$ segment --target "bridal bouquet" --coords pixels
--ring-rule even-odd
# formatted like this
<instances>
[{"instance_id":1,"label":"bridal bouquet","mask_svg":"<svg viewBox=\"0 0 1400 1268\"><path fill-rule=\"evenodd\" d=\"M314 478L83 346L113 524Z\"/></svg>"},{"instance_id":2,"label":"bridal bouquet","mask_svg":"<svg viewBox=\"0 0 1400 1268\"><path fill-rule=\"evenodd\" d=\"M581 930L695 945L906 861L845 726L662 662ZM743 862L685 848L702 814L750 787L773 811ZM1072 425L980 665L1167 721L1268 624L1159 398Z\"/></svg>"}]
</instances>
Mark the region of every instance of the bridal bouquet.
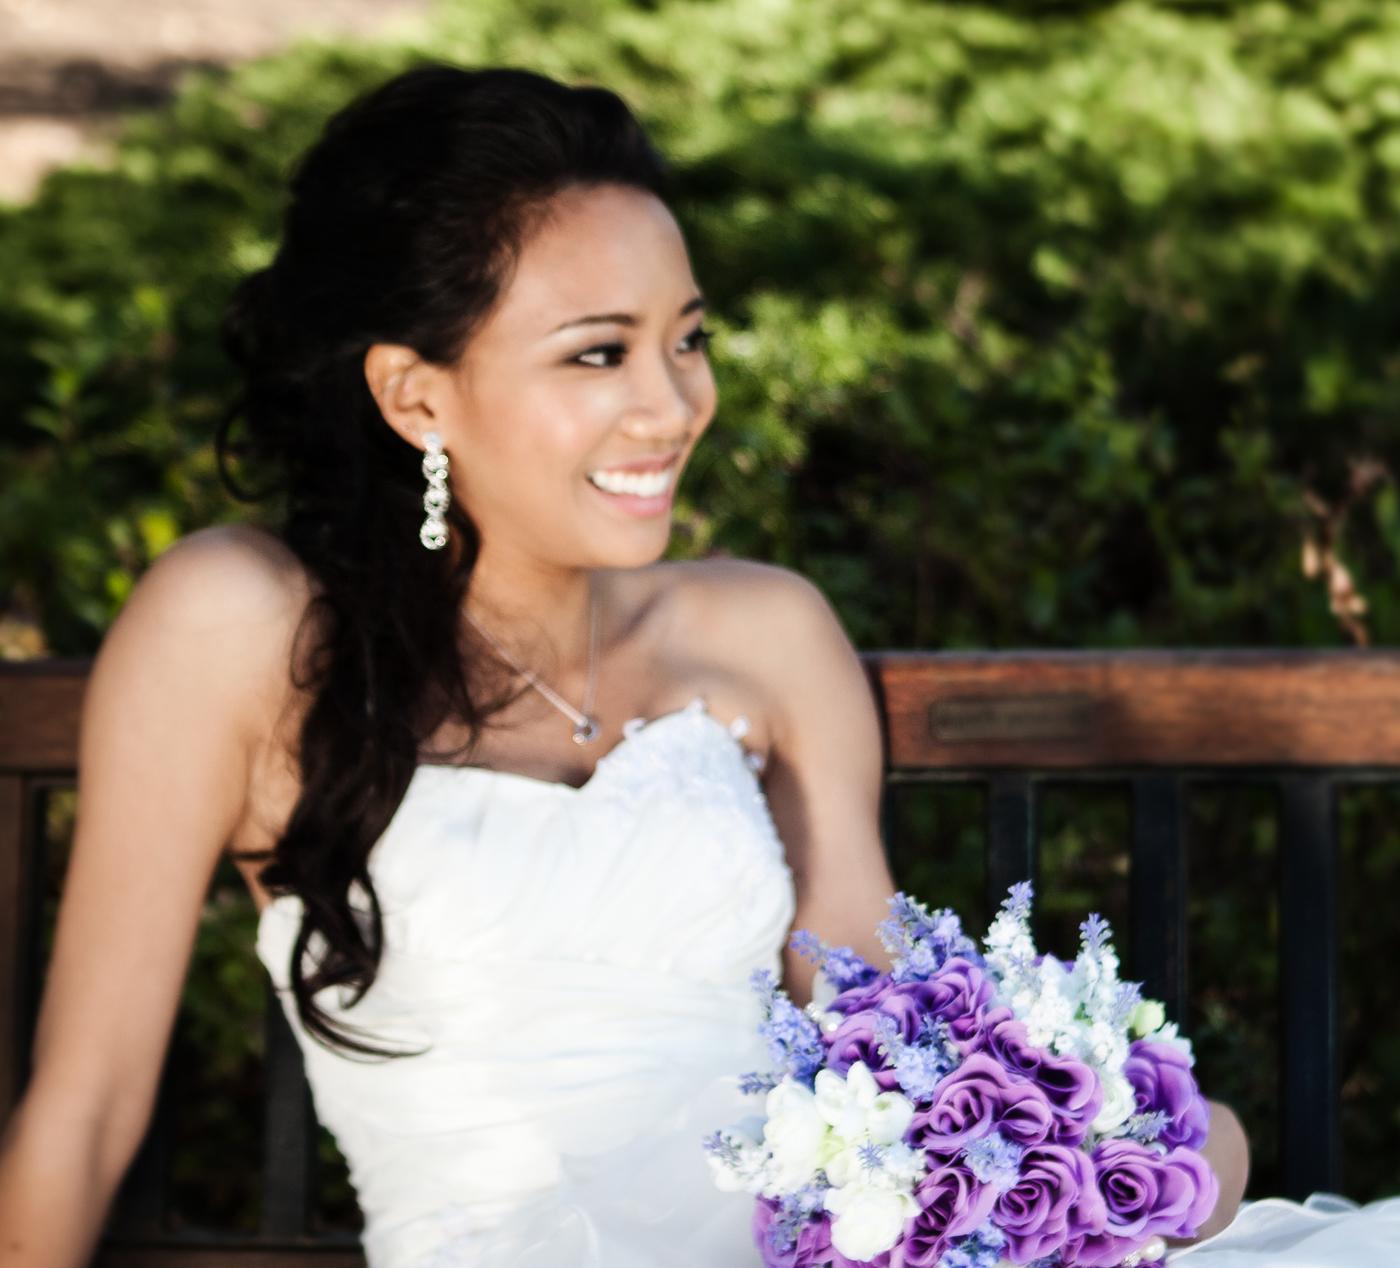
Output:
<instances>
[{"instance_id":1,"label":"bridal bouquet","mask_svg":"<svg viewBox=\"0 0 1400 1268\"><path fill-rule=\"evenodd\" d=\"M1166 1237L1192 1237L1217 1203L1218 1180L1199 1150L1206 1137L1209 1109L1194 1080L1192 1047L1136 983L1119 981L1108 925L1095 913L1082 923L1079 953L1072 964L1037 952L1030 933L1031 885L1012 886L979 950L950 909L932 911L900 892L878 930L894 970L880 973L847 947L830 947L803 930L793 934L793 947L815 962L835 996L800 1011L765 969L754 973L773 1070L742 1075L743 1091L765 1096L764 1113L708 1135L703 1144L717 1186L755 1196L753 1236L767 1268L991 1268L1007 1264L1051 1268L1131 1266L1164 1258Z\"/></svg>"}]
</instances>

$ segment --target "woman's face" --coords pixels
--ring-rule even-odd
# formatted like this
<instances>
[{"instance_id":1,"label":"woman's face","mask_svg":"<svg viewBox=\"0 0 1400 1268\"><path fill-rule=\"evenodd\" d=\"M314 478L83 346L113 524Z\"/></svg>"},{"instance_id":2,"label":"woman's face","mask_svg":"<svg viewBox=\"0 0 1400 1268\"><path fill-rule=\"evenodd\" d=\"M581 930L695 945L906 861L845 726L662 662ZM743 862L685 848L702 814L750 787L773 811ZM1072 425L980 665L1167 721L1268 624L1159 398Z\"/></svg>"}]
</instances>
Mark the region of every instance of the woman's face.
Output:
<instances>
[{"instance_id":1,"label":"woman's face","mask_svg":"<svg viewBox=\"0 0 1400 1268\"><path fill-rule=\"evenodd\" d=\"M438 428L451 461L450 483L482 535L483 555L520 555L554 565L624 567L651 562L663 554L670 532L672 496L681 471L716 410L716 390L704 343L701 300L679 227L662 201L647 192L609 185L564 192L526 244L495 310L472 337L461 361L449 377ZM617 491L622 467L644 461L649 482L663 459L667 484ZM615 486L606 492L593 478Z\"/></svg>"}]
</instances>

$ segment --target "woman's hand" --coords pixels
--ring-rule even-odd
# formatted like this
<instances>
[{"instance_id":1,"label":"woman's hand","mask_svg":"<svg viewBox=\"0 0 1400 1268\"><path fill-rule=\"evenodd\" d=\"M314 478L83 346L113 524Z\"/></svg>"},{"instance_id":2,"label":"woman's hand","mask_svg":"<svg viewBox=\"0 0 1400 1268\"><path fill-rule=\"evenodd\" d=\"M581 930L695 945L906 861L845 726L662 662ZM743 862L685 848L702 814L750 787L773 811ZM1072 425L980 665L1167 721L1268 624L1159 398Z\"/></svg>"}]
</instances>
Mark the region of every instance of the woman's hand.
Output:
<instances>
[{"instance_id":1,"label":"woman's hand","mask_svg":"<svg viewBox=\"0 0 1400 1268\"><path fill-rule=\"evenodd\" d=\"M1207 1141L1200 1151L1214 1170L1219 1182L1219 1199L1210 1216L1192 1239L1166 1239L1171 1247L1187 1246L1211 1236L1228 1226L1236 1215L1248 1181L1250 1158L1248 1138L1236 1114L1228 1105L1208 1100L1210 1112Z\"/></svg>"}]
</instances>

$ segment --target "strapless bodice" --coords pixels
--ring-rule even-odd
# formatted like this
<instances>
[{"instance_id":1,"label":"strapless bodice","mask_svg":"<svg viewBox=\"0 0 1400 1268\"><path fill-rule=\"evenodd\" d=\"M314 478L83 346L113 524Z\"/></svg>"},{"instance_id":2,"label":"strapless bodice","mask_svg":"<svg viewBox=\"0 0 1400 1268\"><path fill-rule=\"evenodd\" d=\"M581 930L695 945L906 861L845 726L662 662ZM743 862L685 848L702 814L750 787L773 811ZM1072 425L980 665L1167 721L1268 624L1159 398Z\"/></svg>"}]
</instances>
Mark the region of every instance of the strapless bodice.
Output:
<instances>
[{"instance_id":1,"label":"strapless bodice","mask_svg":"<svg viewBox=\"0 0 1400 1268\"><path fill-rule=\"evenodd\" d=\"M477 767L420 766L368 861L384 917L385 945L377 978L358 1005L341 1008L349 993L330 988L317 999L339 1022L361 1028L378 1047L428 1048L422 1055L370 1060L329 1052L303 1032L285 982L301 901L283 895L262 910L256 944L303 1052L316 1111L346 1158L365 1218L364 1245L372 1268L427 1264L494 1265L551 1261L586 1264L607 1207L618 1222L690 1221L686 1235L714 1250L674 1263L738 1262L748 1242L746 1204L717 1200L699 1142L702 1133L754 1109L737 1091L738 1073L767 1066L749 974L762 967L781 975L781 953L795 910L794 880L758 777L762 762L744 747L745 717L723 724L697 695L684 707L650 720L634 718L582 787ZM614 1176L647 1160L658 1190L638 1209L643 1184ZM653 1242L639 1263L667 1263ZM614 1241L607 1268L627 1258Z\"/></svg>"}]
</instances>

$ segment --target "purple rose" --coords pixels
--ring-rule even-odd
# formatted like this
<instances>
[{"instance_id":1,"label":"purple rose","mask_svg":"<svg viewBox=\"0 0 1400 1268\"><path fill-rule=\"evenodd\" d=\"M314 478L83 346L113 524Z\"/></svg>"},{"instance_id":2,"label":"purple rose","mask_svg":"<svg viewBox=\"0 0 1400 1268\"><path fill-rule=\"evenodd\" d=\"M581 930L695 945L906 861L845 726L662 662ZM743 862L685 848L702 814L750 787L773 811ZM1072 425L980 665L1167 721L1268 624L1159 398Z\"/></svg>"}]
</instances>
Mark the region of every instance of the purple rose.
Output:
<instances>
[{"instance_id":1,"label":"purple rose","mask_svg":"<svg viewBox=\"0 0 1400 1268\"><path fill-rule=\"evenodd\" d=\"M1175 1045L1138 1040L1130 1046L1130 1054L1124 1064L1123 1073L1135 1089L1137 1112L1164 1112L1169 1120L1158 1140L1166 1146L1199 1150L1206 1140L1209 1122L1209 1104L1201 1095L1191 1069L1190 1058Z\"/></svg>"},{"instance_id":2,"label":"purple rose","mask_svg":"<svg viewBox=\"0 0 1400 1268\"><path fill-rule=\"evenodd\" d=\"M994 992L981 969L961 956L950 959L926 982L928 1010L948 1024L950 1037L956 1042L966 1042L979 1033Z\"/></svg>"},{"instance_id":3,"label":"purple rose","mask_svg":"<svg viewBox=\"0 0 1400 1268\"><path fill-rule=\"evenodd\" d=\"M1113 1139L1096 1146L1092 1156L1099 1189L1107 1212L1104 1228L1075 1236L1065 1250L1066 1261L1092 1268L1114 1265L1155 1236L1191 1238L1215 1208L1219 1194L1218 1180L1203 1156L1190 1149L1176 1148L1163 1156L1130 1139Z\"/></svg>"},{"instance_id":4,"label":"purple rose","mask_svg":"<svg viewBox=\"0 0 1400 1268\"><path fill-rule=\"evenodd\" d=\"M967 1058L959 1068L939 1081L928 1104L916 1111L904 1136L907 1143L937 1155L954 1155L971 1142L999 1128L1019 1144L1038 1144L1044 1141L1053 1124L1053 1112L1045 1097L1036 1086L1013 1077L988 1055L979 1053Z\"/></svg>"},{"instance_id":5,"label":"purple rose","mask_svg":"<svg viewBox=\"0 0 1400 1268\"><path fill-rule=\"evenodd\" d=\"M1043 1051L1039 1065L1033 1077L1036 1084L1044 1093L1056 1114L1050 1137L1057 1143L1078 1145L1083 1140L1092 1122L1102 1110L1103 1090L1099 1078L1092 1068L1080 1061Z\"/></svg>"},{"instance_id":6,"label":"purple rose","mask_svg":"<svg viewBox=\"0 0 1400 1268\"><path fill-rule=\"evenodd\" d=\"M836 1030L821 1037L827 1052L827 1067L836 1073L844 1075L855 1061L862 1061L874 1074L876 1082L882 1090L896 1089L898 1084L890 1054L880 1052L876 1024L881 1016L893 1019L898 1033L907 1042L912 1042L921 1030L927 1011L922 995L928 984L917 982L890 986L872 1007L849 1014Z\"/></svg>"},{"instance_id":7,"label":"purple rose","mask_svg":"<svg viewBox=\"0 0 1400 1268\"><path fill-rule=\"evenodd\" d=\"M1034 1083L1043 1093L1055 1114L1046 1138L1057 1144L1074 1145L1082 1142L1090 1125L1102 1108L1103 1090L1098 1077L1088 1065L1073 1059L1060 1056L1030 1043L1025 1025L1005 1006L985 1010L975 1029L958 1044L965 1054L985 1053L1008 1071ZM1016 1136L1023 1143L1033 1143L1025 1134Z\"/></svg>"},{"instance_id":8,"label":"purple rose","mask_svg":"<svg viewBox=\"0 0 1400 1268\"><path fill-rule=\"evenodd\" d=\"M1012 1080L996 1062L981 1053L966 1059L961 1066L938 1083L927 1106L916 1111L905 1134L906 1143L938 1155L955 1155L970 1142L988 1134L994 1127L1001 1109L1004 1094L1012 1088Z\"/></svg>"},{"instance_id":9,"label":"purple rose","mask_svg":"<svg viewBox=\"0 0 1400 1268\"><path fill-rule=\"evenodd\" d=\"M827 1050L827 1068L843 1076L855 1062L861 1061L870 1069L882 1090L891 1090L897 1082L887 1056L879 1051L879 1039L874 1025L879 1014L873 1010L866 1010L848 1016L838 1029L822 1036L822 1042Z\"/></svg>"},{"instance_id":10,"label":"purple rose","mask_svg":"<svg viewBox=\"0 0 1400 1268\"><path fill-rule=\"evenodd\" d=\"M1039 1066L1043 1050L1029 1043L1025 1025L1014 1017L1012 1010L1003 1005L986 1011L977 1031L958 1045L966 1056L979 1051L986 1051L1008 1070L1032 1079Z\"/></svg>"},{"instance_id":11,"label":"purple rose","mask_svg":"<svg viewBox=\"0 0 1400 1268\"><path fill-rule=\"evenodd\" d=\"M1056 1121L1054 1112L1043 1091L1035 1084L1013 1079L1010 1086L1003 1094L996 1125L1003 1135L1021 1146L1028 1147L1054 1140Z\"/></svg>"},{"instance_id":12,"label":"purple rose","mask_svg":"<svg viewBox=\"0 0 1400 1268\"><path fill-rule=\"evenodd\" d=\"M771 1231L777 1232L773 1225L780 1206L776 1200L760 1197L756 1201L751 1226L753 1240L761 1255L765 1268L824 1268L832 1262L833 1251L830 1238L830 1218L824 1214L814 1220L805 1220L796 1227L797 1236L791 1247L784 1251L776 1249Z\"/></svg>"},{"instance_id":13,"label":"purple rose","mask_svg":"<svg viewBox=\"0 0 1400 1268\"><path fill-rule=\"evenodd\" d=\"M921 1180L913 1193L922 1209L905 1224L901 1246L904 1268L935 1268L948 1248L949 1240L968 1234L984 1222L996 1201L996 1189L979 1182L970 1170L962 1165L950 1164L933 1170Z\"/></svg>"},{"instance_id":14,"label":"purple rose","mask_svg":"<svg viewBox=\"0 0 1400 1268\"><path fill-rule=\"evenodd\" d=\"M894 985L891 974L885 971L865 985L851 987L837 994L826 1006L826 1010L848 1015L873 1008Z\"/></svg>"},{"instance_id":15,"label":"purple rose","mask_svg":"<svg viewBox=\"0 0 1400 1268\"><path fill-rule=\"evenodd\" d=\"M1051 1144L1027 1150L1022 1158L1020 1174L1015 1184L997 1197L991 1219L1007 1235L1006 1256L1019 1265L1052 1254L1070 1239L1103 1230L1106 1218L1105 1202L1096 1185L1094 1166L1083 1150Z\"/></svg>"}]
</instances>

